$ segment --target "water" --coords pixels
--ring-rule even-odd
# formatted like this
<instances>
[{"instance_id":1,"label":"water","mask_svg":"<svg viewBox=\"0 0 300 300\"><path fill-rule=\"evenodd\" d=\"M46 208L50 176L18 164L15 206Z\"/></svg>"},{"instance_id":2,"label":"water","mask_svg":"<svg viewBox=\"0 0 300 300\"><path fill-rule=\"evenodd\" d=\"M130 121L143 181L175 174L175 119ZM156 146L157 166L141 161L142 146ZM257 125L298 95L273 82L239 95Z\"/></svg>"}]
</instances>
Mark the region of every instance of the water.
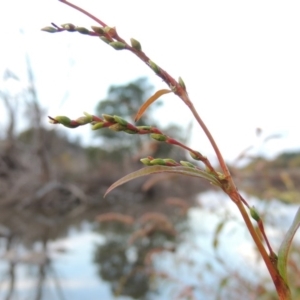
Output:
<instances>
[{"instance_id":1,"label":"water","mask_svg":"<svg viewBox=\"0 0 300 300\"><path fill-rule=\"evenodd\" d=\"M220 193L208 192L199 196L198 206L189 209L186 217L177 212L172 220L178 233L175 237L170 232L151 233L151 238L142 235L131 244L127 243L134 233L143 228L141 219L132 224L116 223L99 223L94 220L100 209L76 210L68 214L56 215L27 210L23 211L5 211L0 214L0 299L41 299L45 300L66 299L105 299L152 299L187 299L188 294L197 299L222 299L226 299L224 291L229 286L232 299L243 290L247 299L257 299L249 296L251 292L262 281L267 290L273 288L264 266L259 257L235 206ZM276 251L296 211L297 206L283 204L275 200L267 204L253 198L248 201L257 207L260 212L268 212L265 218L267 233ZM299 244L299 233L295 240ZM163 248L171 251L159 251Z\"/></svg>"}]
</instances>

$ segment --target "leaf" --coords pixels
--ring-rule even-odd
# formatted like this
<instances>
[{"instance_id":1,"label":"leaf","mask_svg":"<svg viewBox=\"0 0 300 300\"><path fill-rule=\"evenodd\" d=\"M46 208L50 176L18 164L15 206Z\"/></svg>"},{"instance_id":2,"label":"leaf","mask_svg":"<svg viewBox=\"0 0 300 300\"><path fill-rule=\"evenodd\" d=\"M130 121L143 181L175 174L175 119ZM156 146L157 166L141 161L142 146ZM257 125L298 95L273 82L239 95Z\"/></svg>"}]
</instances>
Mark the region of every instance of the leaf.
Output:
<instances>
[{"instance_id":1,"label":"leaf","mask_svg":"<svg viewBox=\"0 0 300 300\"><path fill-rule=\"evenodd\" d=\"M182 166L171 167L167 166L156 165L154 166L149 166L141 169L137 171L131 173L123 177L111 185L107 190L104 196L104 197L111 191L117 187L127 182L140 177L152 174L159 173L174 173L179 175L183 175L201 178L205 179L214 184L218 186L220 186L218 179L209 173L205 171L200 170Z\"/></svg>"},{"instance_id":2,"label":"leaf","mask_svg":"<svg viewBox=\"0 0 300 300\"><path fill-rule=\"evenodd\" d=\"M218 224L215 230L214 235L213 242L213 246L215 250L218 248L219 242L219 237L221 232L223 228L226 223L227 220L225 219L218 223Z\"/></svg>"},{"instance_id":3,"label":"leaf","mask_svg":"<svg viewBox=\"0 0 300 300\"><path fill-rule=\"evenodd\" d=\"M168 93L170 93L173 91L166 89L162 89L158 91L153 95L144 103L143 104L138 111L135 117L135 122L137 122L142 116L148 107L154 102L161 96Z\"/></svg>"},{"instance_id":4,"label":"leaf","mask_svg":"<svg viewBox=\"0 0 300 300\"><path fill-rule=\"evenodd\" d=\"M283 241L282 242L278 252L278 269L280 273L280 274L286 283L287 283L287 261L290 248L293 238L300 225L300 208L299 208L296 214L293 222L286 234Z\"/></svg>"}]
</instances>

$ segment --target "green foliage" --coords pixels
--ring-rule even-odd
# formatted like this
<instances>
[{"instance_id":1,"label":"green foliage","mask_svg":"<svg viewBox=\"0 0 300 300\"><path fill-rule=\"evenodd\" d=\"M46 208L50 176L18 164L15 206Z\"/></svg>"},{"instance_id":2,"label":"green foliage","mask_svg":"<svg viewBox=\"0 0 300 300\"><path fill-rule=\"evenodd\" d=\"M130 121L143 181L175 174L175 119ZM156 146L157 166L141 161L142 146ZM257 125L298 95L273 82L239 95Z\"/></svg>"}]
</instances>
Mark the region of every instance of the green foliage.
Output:
<instances>
[{"instance_id":1,"label":"green foliage","mask_svg":"<svg viewBox=\"0 0 300 300\"><path fill-rule=\"evenodd\" d=\"M273 160L271 164L271 167L278 168L296 168L294 167L300 168L300 152L285 152L276 157L277 158Z\"/></svg>"}]
</instances>

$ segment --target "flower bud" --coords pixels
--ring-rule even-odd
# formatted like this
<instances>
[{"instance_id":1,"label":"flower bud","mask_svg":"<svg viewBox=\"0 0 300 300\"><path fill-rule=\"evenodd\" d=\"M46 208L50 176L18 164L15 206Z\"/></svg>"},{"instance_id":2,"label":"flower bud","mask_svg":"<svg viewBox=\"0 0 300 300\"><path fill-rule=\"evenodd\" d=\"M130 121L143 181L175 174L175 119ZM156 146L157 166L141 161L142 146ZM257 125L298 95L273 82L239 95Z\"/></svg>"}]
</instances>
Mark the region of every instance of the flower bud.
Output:
<instances>
[{"instance_id":1,"label":"flower bud","mask_svg":"<svg viewBox=\"0 0 300 300\"><path fill-rule=\"evenodd\" d=\"M109 125L109 129L110 129L114 131L122 131L126 130L126 127L121 125L122 124L117 123L115 124L114 124L110 126Z\"/></svg>"},{"instance_id":2,"label":"flower bud","mask_svg":"<svg viewBox=\"0 0 300 300\"><path fill-rule=\"evenodd\" d=\"M180 86L185 90L186 90L186 87L184 82L182 78L180 76L178 80Z\"/></svg>"},{"instance_id":3,"label":"flower bud","mask_svg":"<svg viewBox=\"0 0 300 300\"><path fill-rule=\"evenodd\" d=\"M137 131L136 130L128 129L124 129L123 131L129 134L137 134Z\"/></svg>"},{"instance_id":4,"label":"flower bud","mask_svg":"<svg viewBox=\"0 0 300 300\"><path fill-rule=\"evenodd\" d=\"M126 44L125 44L121 42L115 41L117 42L111 42L108 44L116 50L121 50L126 49Z\"/></svg>"},{"instance_id":5,"label":"flower bud","mask_svg":"<svg viewBox=\"0 0 300 300\"><path fill-rule=\"evenodd\" d=\"M80 125L84 125L88 123L91 123L92 122L92 118L88 116L83 116L81 117L77 119L76 118L76 122L80 124Z\"/></svg>"},{"instance_id":6,"label":"flower bud","mask_svg":"<svg viewBox=\"0 0 300 300\"><path fill-rule=\"evenodd\" d=\"M149 59L148 64L157 75L160 71L160 68L152 61L150 60Z\"/></svg>"},{"instance_id":7,"label":"flower bud","mask_svg":"<svg viewBox=\"0 0 300 300\"><path fill-rule=\"evenodd\" d=\"M114 115L113 117L115 122L116 122L124 126L127 126L128 122L122 118L118 116Z\"/></svg>"},{"instance_id":8,"label":"flower bud","mask_svg":"<svg viewBox=\"0 0 300 300\"><path fill-rule=\"evenodd\" d=\"M197 151L193 152L189 152L190 156L195 160L201 160L202 156L203 157L201 153Z\"/></svg>"},{"instance_id":9,"label":"flower bud","mask_svg":"<svg viewBox=\"0 0 300 300\"><path fill-rule=\"evenodd\" d=\"M71 119L67 118L69 117L63 116L58 116L54 118L57 122L67 127L71 125Z\"/></svg>"},{"instance_id":10,"label":"flower bud","mask_svg":"<svg viewBox=\"0 0 300 300\"><path fill-rule=\"evenodd\" d=\"M136 40L133 38L130 39L131 43L131 46L135 49L139 51L140 51L142 50L140 42Z\"/></svg>"},{"instance_id":11,"label":"flower bud","mask_svg":"<svg viewBox=\"0 0 300 300\"><path fill-rule=\"evenodd\" d=\"M165 141L167 140L167 136L162 134L154 134L154 133L150 135L150 137L158 141Z\"/></svg>"},{"instance_id":12,"label":"flower bud","mask_svg":"<svg viewBox=\"0 0 300 300\"><path fill-rule=\"evenodd\" d=\"M63 26L61 27L68 31L72 32L76 31L76 26L70 23L67 23L65 24L60 25Z\"/></svg>"},{"instance_id":13,"label":"flower bud","mask_svg":"<svg viewBox=\"0 0 300 300\"><path fill-rule=\"evenodd\" d=\"M151 160L148 158L143 158L139 160L144 164L144 165L151 166Z\"/></svg>"},{"instance_id":14,"label":"flower bud","mask_svg":"<svg viewBox=\"0 0 300 300\"><path fill-rule=\"evenodd\" d=\"M152 129L152 126L145 125L143 126L137 126L137 129L140 130L149 131L149 133Z\"/></svg>"},{"instance_id":15,"label":"flower bud","mask_svg":"<svg viewBox=\"0 0 300 300\"><path fill-rule=\"evenodd\" d=\"M116 35L116 29L115 27L111 27L107 26L104 28L104 32L111 36L111 37L115 37Z\"/></svg>"},{"instance_id":16,"label":"flower bud","mask_svg":"<svg viewBox=\"0 0 300 300\"><path fill-rule=\"evenodd\" d=\"M47 32L52 33L54 33L58 31L56 28L49 26L45 27L40 30Z\"/></svg>"},{"instance_id":17,"label":"flower bud","mask_svg":"<svg viewBox=\"0 0 300 300\"><path fill-rule=\"evenodd\" d=\"M115 119L113 118L115 117L107 114L102 114L102 115L105 121L106 119L107 122L116 123Z\"/></svg>"},{"instance_id":18,"label":"flower bud","mask_svg":"<svg viewBox=\"0 0 300 300\"><path fill-rule=\"evenodd\" d=\"M257 211L254 206L250 208L250 214L252 218L258 222L261 220L259 215Z\"/></svg>"},{"instance_id":19,"label":"flower bud","mask_svg":"<svg viewBox=\"0 0 300 300\"><path fill-rule=\"evenodd\" d=\"M166 164L164 160L165 159L157 158L150 161L151 166L152 165L165 165Z\"/></svg>"},{"instance_id":20,"label":"flower bud","mask_svg":"<svg viewBox=\"0 0 300 300\"><path fill-rule=\"evenodd\" d=\"M165 164L168 166L178 166L178 164L175 160L168 158L166 159L164 159Z\"/></svg>"},{"instance_id":21,"label":"flower bud","mask_svg":"<svg viewBox=\"0 0 300 300\"><path fill-rule=\"evenodd\" d=\"M183 166L193 168L195 169L197 167L191 163L187 161L180 161L180 164Z\"/></svg>"},{"instance_id":22,"label":"flower bud","mask_svg":"<svg viewBox=\"0 0 300 300\"><path fill-rule=\"evenodd\" d=\"M87 29L83 27L76 27L76 31L77 31L82 34L90 34L90 31Z\"/></svg>"},{"instance_id":23,"label":"flower bud","mask_svg":"<svg viewBox=\"0 0 300 300\"><path fill-rule=\"evenodd\" d=\"M217 172L218 176L218 179L222 181L222 180L226 180L227 179L226 175L220 172Z\"/></svg>"},{"instance_id":24,"label":"flower bud","mask_svg":"<svg viewBox=\"0 0 300 300\"><path fill-rule=\"evenodd\" d=\"M93 26L91 26L92 30L97 33L101 35L103 35L105 32L103 27Z\"/></svg>"},{"instance_id":25,"label":"flower bud","mask_svg":"<svg viewBox=\"0 0 300 300\"><path fill-rule=\"evenodd\" d=\"M108 44L111 43L112 40L111 40L104 36L100 36L100 39L106 43Z\"/></svg>"},{"instance_id":26,"label":"flower bud","mask_svg":"<svg viewBox=\"0 0 300 300\"><path fill-rule=\"evenodd\" d=\"M92 130L97 130L103 128L104 122L99 122L92 125Z\"/></svg>"}]
</instances>

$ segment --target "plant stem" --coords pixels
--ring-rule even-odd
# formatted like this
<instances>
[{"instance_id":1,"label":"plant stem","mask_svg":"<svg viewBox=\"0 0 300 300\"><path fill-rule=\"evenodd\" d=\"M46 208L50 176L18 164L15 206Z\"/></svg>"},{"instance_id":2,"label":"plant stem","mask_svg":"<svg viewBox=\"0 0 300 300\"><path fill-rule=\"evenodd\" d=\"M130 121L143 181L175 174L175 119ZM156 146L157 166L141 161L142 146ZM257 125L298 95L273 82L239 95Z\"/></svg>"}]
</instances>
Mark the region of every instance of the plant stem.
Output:
<instances>
[{"instance_id":1,"label":"plant stem","mask_svg":"<svg viewBox=\"0 0 300 300\"><path fill-rule=\"evenodd\" d=\"M280 300L292 300L291 294L289 288L279 273L277 267L273 264L256 232L250 219L248 213L247 213L238 193L233 193L229 195L229 196L237 206L251 235L263 259L271 277L275 286L278 295Z\"/></svg>"},{"instance_id":2,"label":"plant stem","mask_svg":"<svg viewBox=\"0 0 300 300\"><path fill-rule=\"evenodd\" d=\"M86 11L80 7L76 6L76 5L65 0L58 0L61 2L77 10L86 15L95 21L99 24L104 27L108 26L107 25L99 19L93 15Z\"/></svg>"},{"instance_id":3,"label":"plant stem","mask_svg":"<svg viewBox=\"0 0 300 300\"><path fill-rule=\"evenodd\" d=\"M280 300L291 300L291 294L289 289L285 282L278 272L277 266L273 263L256 232L248 214L245 209L244 204L249 207L244 199L239 194L229 170L221 153L213 137L196 110L186 91L185 87L181 86L177 81L164 70L155 64L155 72L162 80L166 82L173 92L180 97L189 108L200 126L204 132L213 148L225 177L226 180L223 181L222 188L224 191L232 200L237 206L252 237L265 263L276 288ZM152 62L143 51L136 49L132 47L118 35L116 30L112 38L125 44L127 49L135 54L151 68L150 62ZM65 0L58 0L61 2L79 11L92 19L105 28L107 25L93 15L81 8ZM259 226L267 242L270 252L270 256L274 254L264 232L263 227Z\"/></svg>"}]
</instances>

